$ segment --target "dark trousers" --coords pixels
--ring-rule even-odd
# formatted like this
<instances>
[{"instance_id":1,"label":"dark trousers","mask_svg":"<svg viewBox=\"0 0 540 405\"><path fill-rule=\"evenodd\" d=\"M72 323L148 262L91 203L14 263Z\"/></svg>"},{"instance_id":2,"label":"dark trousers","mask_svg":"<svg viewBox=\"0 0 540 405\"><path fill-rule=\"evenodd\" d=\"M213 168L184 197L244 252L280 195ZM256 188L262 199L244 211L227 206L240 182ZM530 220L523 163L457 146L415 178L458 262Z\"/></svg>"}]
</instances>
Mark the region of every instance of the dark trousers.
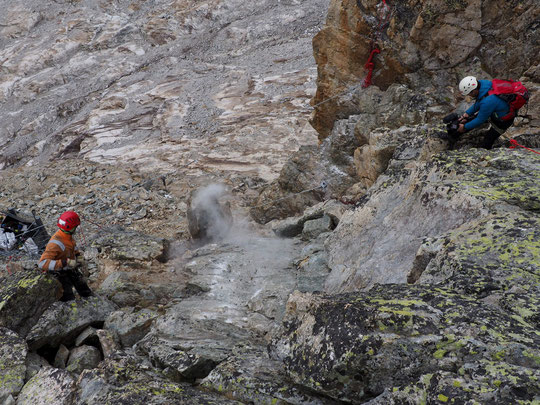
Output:
<instances>
[{"instance_id":1,"label":"dark trousers","mask_svg":"<svg viewBox=\"0 0 540 405\"><path fill-rule=\"evenodd\" d=\"M491 116L490 121L491 125L489 129L484 133L484 138L481 147L487 149L492 149L493 145L498 138L513 124L514 118L504 121L498 119Z\"/></svg>"},{"instance_id":2,"label":"dark trousers","mask_svg":"<svg viewBox=\"0 0 540 405\"><path fill-rule=\"evenodd\" d=\"M63 294L60 300L65 302L67 301L74 300L75 296L73 292L73 286L81 297L89 297L93 294L84 279L81 273L76 269L71 269L69 270L63 270L58 272L57 271L55 275L62 285L63 289Z\"/></svg>"}]
</instances>

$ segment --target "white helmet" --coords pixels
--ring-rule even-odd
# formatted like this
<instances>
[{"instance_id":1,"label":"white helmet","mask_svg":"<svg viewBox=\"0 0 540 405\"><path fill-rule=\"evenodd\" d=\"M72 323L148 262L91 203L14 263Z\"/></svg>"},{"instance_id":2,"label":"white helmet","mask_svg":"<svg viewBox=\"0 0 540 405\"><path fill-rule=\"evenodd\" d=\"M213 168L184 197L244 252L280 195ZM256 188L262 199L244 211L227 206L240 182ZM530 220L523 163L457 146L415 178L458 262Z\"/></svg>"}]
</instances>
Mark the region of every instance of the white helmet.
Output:
<instances>
[{"instance_id":1,"label":"white helmet","mask_svg":"<svg viewBox=\"0 0 540 405\"><path fill-rule=\"evenodd\" d=\"M468 76L464 78L463 78L459 84L459 89L462 95L465 96L469 94L472 91L478 88L478 82L476 78L472 76Z\"/></svg>"}]
</instances>

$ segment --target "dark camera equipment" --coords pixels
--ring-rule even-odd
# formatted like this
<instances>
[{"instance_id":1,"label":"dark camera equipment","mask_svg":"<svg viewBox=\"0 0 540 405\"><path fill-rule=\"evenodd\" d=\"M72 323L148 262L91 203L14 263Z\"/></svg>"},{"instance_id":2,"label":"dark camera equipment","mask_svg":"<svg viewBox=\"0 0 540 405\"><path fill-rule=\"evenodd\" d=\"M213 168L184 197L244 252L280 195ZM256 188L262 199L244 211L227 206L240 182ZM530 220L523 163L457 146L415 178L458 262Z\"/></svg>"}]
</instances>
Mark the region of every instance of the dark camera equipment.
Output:
<instances>
[{"instance_id":1,"label":"dark camera equipment","mask_svg":"<svg viewBox=\"0 0 540 405\"><path fill-rule=\"evenodd\" d=\"M460 123L460 116L456 113L451 113L443 118L443 123L445 123L447 128L447 132L450 137L456 137L459 135L458 130Z\"/></svg>"}]
</instances>

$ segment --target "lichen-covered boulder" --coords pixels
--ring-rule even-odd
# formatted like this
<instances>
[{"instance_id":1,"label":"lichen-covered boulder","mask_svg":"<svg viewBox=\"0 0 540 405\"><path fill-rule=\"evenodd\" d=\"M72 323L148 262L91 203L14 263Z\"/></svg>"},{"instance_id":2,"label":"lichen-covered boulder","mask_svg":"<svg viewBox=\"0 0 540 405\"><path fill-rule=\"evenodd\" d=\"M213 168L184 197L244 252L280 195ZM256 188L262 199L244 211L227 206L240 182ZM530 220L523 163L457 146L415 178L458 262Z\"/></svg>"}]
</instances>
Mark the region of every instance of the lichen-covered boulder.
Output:
<instances>
[{"instance_id":1,"label":"lichen-covered boulder","mask_svg":"<svg viewBox=\"0 0 540 405\"><path fill-rule=\"evenodd\" d=\"M194 382L196 379L205 377L214 369L218 362L210 357L174 348L166 344L160 344L151 347L148 356L154 365L160 369L164 369L164 373L170 378L175 381L179 381Z\"/></svg>"},{"instance_id":2,"label":"lichen-covered boulder","mask_svg":"<svg viewBox=\"0 0 540 405\"><path fill-rule=\"evenodd\" d=\"M130 347L146 335L150 328L153 321L158 315L156 312L149 309L143 309L139 311L132 310L122 310L116 311L110 314L105 321L104 328L112 331L117 334L119 339L123 346Z\"/></svg>"},{"instance_id":3,"label":"lichen-covered boulder","mask_svg":"<svg viewBox=\"0 0 540 405\"><path fill-rule=\"evenodd\" d=\"M23 270L10 275L4 273L0 279L0 326L5 327L17 332L20 336L25 336L46 309L54 302L55 302L61 293L61 284L53 277L34 270Z\"/></svg>"},{"instance_id":4,"label":"lichen-covered boulder","mask_svg":"<svg viewBox=\"0 0 540 405\"><path fill-rule=\"evenodd\" d=\"M79 334L89 326L102 326L108 315L117 309L115 304L104 298L97 296L93 296L88 298L66 302L56 302L44 313L34 327L32 328L27 337L27 341L31 350L36 350L44 346L56 347L62 343L68 346L72 345Z\"/></svg>"},{"instance_id":5,"label":"lichen-covered boulder","mask_svg":"<svg viewBox=\"0 0 540 405\"><path fill-rule=\"evenodd\" d=\"M499 308L487 306L476 298L458 293L448 288L422 285L382 285L363 293L350 293L332 296L295 293L289 301L283 336L273 345L273 356L284 361L290 375L297 383L338 400L358 404L381 394L391 386L397 391L406 391L422 377L446 372L446 378L432 380L439 384L438 392L451 399L468 398L486 404L486 393L497 400L488 403L516 403L520 400L534 400L540 393L538 379L540 375L540 336L536 328L522 318L507 313ZM453 381L458 381L460 385L456 387Z\"/></svg>"},{"instance_id":6,"label":"lichen-covered boulder","mask_svg":"<svg viewBox=\"0 0 540 405\"><path fill-rule=\"evenodd\" d=\"M450 287L458 292L468 294L488 301L492 304L496 303L510 313L540 328L540 217L516 212L494 215L469 223L442 236L425 242L419 252L428 252L417 257L416 276L408 278L410 282ZM429 246L437 247L430 251Z\"/></svg>"},{"instance_id":7,"label":"lichen-covered boulder","mask_svg":"<svg viewBox=\"0 0 540 405\"><path fill-rule=\"evenodd\" d=\"M76 391L75 390L75 381L69 372L65 370L50 367L42 369L25 384L17 400L17 404L34 405L64 405L74 403Z\"/></svg>"},{"instance_id":8,"label":"lichen-covered boulder","mask_svg":"<svg viewBox=\"0 0 540 405\"><path fill-rule=\"evenodd\" d=\"M346 213L326 243L329 258L328 263L332 271L326 282L326 291L331 293L366 289L377 283L405 283L414 266L418 251L427 238L435 239L458 227L490 215L505 216L508 212L521 213L522 220L536 218L540 205L540 188L537 183L540 176L540 161L535 154L526 151L470 149L437 154L429 161L419 160L427 136L436 132L434 130L423 135L419 132L416 137L398 147L388 168L371 188L363 203L356 210ZM501 250L499 265L504 266L505 256Z\"/></svg>"},{"instance_id":9,"label":"lichen-covered boulder","mask_svg":"<svg viewBox=\"0 0 540 405\"><path fill-rule=\"evenodd\" d=\"M267 353L260 350L262 349L247 346L235 348L234 355L218 365L201 383L201 387L221 393L244 403L252 403L264 405L298 404L322 405L331 403L325 398L319 397L310 390L303 389L288 378L281 362L270 359Z\"/></svg>"},{"instance_id":10,"label":"lichen-covered boulder","mask_svg":"<svg viewBox=\"0 0 540 405\"><path fill-rule=\"evenodd\" d=\"M29 380L34 376L43 368L49 367L51 366L47 360L36 353L32 352L28 352L26 359L26 374L25 381Z\"/></svg>"},{"instance_id":11,"label":"lichen-covered boulder","mask_svg":"<svg viewBox=\"0 0 540 405\"><path fill-rule=\"evenodd\" d=\"M71 350L70 352L69 359L66 366L66 369L71 372L76 374L80 374L83 370L88 369L92 369L97 367L102 358L101 352L95 347L86 345L82 345Z\"/></svg>"},{"instance_id":12,"label":"lichen-covered boulder","mask_svg":"<svg viewBox=\"0 0 540 405\"><path fill-rule=\"evenodd\" d=\"M144 306L152 304L160 299L149 286L137 283L131 281L130 276L128 272L113 272L101 284L99 292L120 307L131 307L139 305Z\"/></svg>"},{"instance_id":13,"label":"lichen-covered boulder","mask_svg":"<svg viewBox=\"0 0 540 405\"><path fill-rule=\"evenodd\" d=\"M178 383L168 380L162 375L151 369L144 363L144 359L118 352L112 357L102 362L99 369L83 371L78 381L78 403L88 405L96 405L120 403L125 404L141 404L154 405L175 404L198 405L219 405L238 404L238 402L232 401L217 394L213 394L194 389L191 385Z\"/></svg>"},{"instance_id":14,"label":"lichen-covered boulder","mask_svg":"<svg viewBox=\"0 0 540 405\"><path fill-rule=\"evenodd\" d=\"M2 403L11 395L17 395L23 387L26 373L26 358L28 350L25 341L14 332L6 328L0 327L0 403Z\"/></svg>"}]
</instances>

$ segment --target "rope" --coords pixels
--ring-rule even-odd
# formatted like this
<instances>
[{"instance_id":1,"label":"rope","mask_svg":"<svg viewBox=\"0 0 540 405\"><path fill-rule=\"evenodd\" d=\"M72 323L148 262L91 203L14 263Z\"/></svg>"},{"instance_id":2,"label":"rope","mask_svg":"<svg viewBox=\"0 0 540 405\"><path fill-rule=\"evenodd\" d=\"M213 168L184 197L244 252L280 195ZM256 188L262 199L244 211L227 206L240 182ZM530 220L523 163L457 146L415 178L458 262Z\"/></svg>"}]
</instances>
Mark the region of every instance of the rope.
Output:
<instances>
[{"instance_id":1,"label":"rope","mask_svg":"<svg viewBox=\"0 0 540 405\"><path fill-rule=\"evenodd\" d=\"M321 105L334 99L357 90L359 88L368 88L372 83L372 78L374 67L374 56L382 52L376 44L376 43L381 37L383 31L388 24L391 16L392 15L391 10L386 1L387 0L382 0L382 3L378 6L379 12L379 19L377 29L373 31L371 35L370 48L371 48L370 55L364 67L368 72L365 78L360 82L362 83L353 86L346 90L324 100L312 106L315 109Z\"/></svg>"},{"instance_id":2,"label":"rope","mask_svg":"<svg viewBox=\"0 0 540 405\"><path fill-rule=\"evenodd\" d=\"M365 65L365 68L368 72L367 76L364 79L361 86L362 88L366 88L370 86L372 83L372 77L374 66L375 66L373 60L375 54L379 54L380 53L380 49L376 48L372 50L368 60Z\"/></svg>"},{"instance_id":3,"label":"rope","mask_svg":"<svg viewBox=\"0 0 540 405\"><path fill-rule=\"evenodd\" d=\"M375 55L380 53L381 51L377 44L377 43L381 38L383 30L387 27L391 16L391 11L388 5L385 0L381 0L383 1L377 6L378 12L378 25L376 30L372 32L371 38L372 37L370 45L371 51L368 60L364 66L368 73L367 74L362 83L362 88L368 88L372 83L372 78L373 72L375 65L373 60Z\"/></svg>"},{"instance_id":4,"label":"rope","mask_svg":"<svg viewBox=\"0 0 540 405\"><path fill-rule=\"evenodd\" d=\"M535 153L540 155L540 152L534 150L521 145L514 139L510 139L510 144L509 149L515 149L518 147L520 147L531 152Z\"/></svg>"}]
</instances>

